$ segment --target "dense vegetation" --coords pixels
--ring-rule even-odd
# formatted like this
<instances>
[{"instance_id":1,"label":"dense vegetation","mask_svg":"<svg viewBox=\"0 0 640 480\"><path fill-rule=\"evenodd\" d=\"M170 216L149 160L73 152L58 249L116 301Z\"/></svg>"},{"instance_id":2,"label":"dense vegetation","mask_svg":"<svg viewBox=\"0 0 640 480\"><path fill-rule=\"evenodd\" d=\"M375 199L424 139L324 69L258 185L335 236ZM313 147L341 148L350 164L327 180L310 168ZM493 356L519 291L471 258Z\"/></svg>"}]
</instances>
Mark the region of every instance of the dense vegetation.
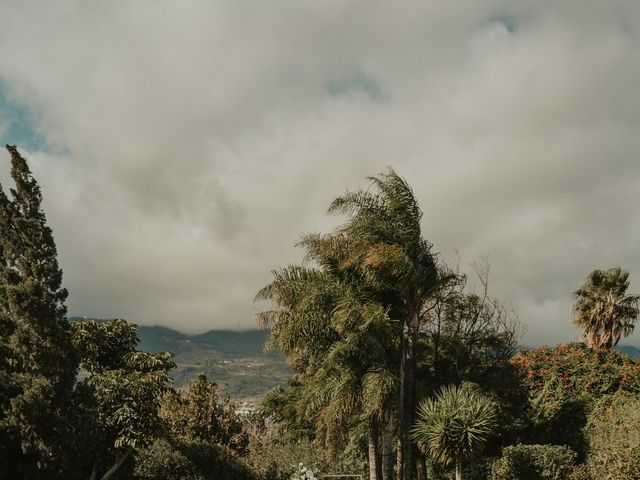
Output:
<instances>
[{"instance_id":1,"label":"dense vegetation","mask_svg":"<svg viewBox=\"0 0 640 480\"><path fill-rule=\"evenodd\" d=\"M230 397L204 375L196 376L176 390L170 380L176 366L171 351L184 348L196 357L204 344L224 349L215 337L202 337L194 349L187 337L177 339L161 334L147 345L139 345L136 326L119 319L66 321L66 298L52 234L41 208L41 192L16 147L10 147L14 185L8 197L0 187L0 473L2 479L214 479L263 480L312 479L327 473L363 474L374 480L445 479L640 479L640 364L612 348L634 329L640 297L627 294L630 274L622 269L594 270L575 293L574 324L582 330L584 343L518 350L521 328L514 311L490 294L488 263L479 261L470 274L444 263L421 231L422 213L408 183L391 170L371 179L370 189L347 193L333 201L329 211L343 217L344 223L332 232L303 235L299 243L307 260L273 271L273 280L259 292L256 299L269 302L257 318L269 331L267 346L281 351L292 371L288 381L269 392L258 412L238 417Z\"/></svg>"}]
</instances>

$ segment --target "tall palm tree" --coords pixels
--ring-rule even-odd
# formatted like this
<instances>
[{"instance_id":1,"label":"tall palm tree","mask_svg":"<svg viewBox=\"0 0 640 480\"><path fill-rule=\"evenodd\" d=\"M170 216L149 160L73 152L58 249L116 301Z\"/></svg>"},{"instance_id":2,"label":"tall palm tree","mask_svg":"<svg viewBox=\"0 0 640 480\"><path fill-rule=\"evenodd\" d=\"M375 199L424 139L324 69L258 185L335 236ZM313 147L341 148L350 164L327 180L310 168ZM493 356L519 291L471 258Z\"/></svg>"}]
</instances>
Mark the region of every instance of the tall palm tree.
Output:
<instances>
[{"instance_id":1,"label":"tall palm tree","mask_svg":"<svg viewBox=\"0 0 640 480\"><path fill-rule=\"evenodd\" d=\"M589 347L608 350L617 344L622 335L627 336L633 332L634 324L640 313L639 306L640 296L626 294L629 284L629 272L618 267L605 270L595 270L589 274L586 283L575 292L576 301L573 308L573 322L583 330L583 335Z\"/></svg>"},{"instance_id":2,"label":"tall palm tree","mask_svg":"<svg viewBox=\"0 0 640 480\"><path fill-rule=\"evenodd\" d=\"M393 321L393 341L380 342L388 349L399 351L400 401L398 405L399 460L398 464L399 478L405 480L415 476L414 446L408 430L415 418L415 380L417 335L426 305L438 284L436 262L429 243L422 237L420 225L422 214L411 188L392 169L378 176L370 178L372 188L344 194L332 203L328 212L347 215L347 222L329 235L307 235L300 242L313 266L293 266L274 272L274 281L259 292L256 298L270 300L276 304L276 309L258 314L261 324L272 326L271 341L278 344L295 368L307 371L337 374L335 369L321 368L327 352L342 345L348 337L347 332L362 332L359 326L371 319L364 306L375 304L382 306L386 316ZM345 292L356 292L367 301L351 301L349 309L344 309ZM336 394L326 405L344 405L345 396ZM353 378L354 372L343 365L338 370L344 379ZM376 368L386 364L375 357L363 364ZM358 371L355 378L361 378L365 373Z\"/></svg>"},{"instance_id":3,"label":"tall palm tree","mask_svg":"<svg viewBox=\"0 0 640 480\"><path fill-rule=\"evenodd\" d=\"M385 337L378 334L388 329L384 316L366 322L370 325L361 325L362 330L349 332L331 347L322 365L305 384L301 405L307 414L316 419L317 432L331 449L341 444L349 432L361 425L367 433L370 480L382 480L382 447L380 443L380 436L383 416L396 390L396 378L389 366L386 355Z\"/></svg>"},{"instance_id":4,"label":"tall palm tree","mask_svg":"<svg viewBox=\"0 0 640 480\"><path fill-rule=\"evenodd\" d=\"M345 246L346 237L306 236L300 244L307 250L307 258L313 261L315 266L293 266L274 272L274 281L259 292L257 298L275 302L275 309L258 314L263 325L271 327L270 342L278 344L296 371L303 374L305 380L300 406L310 418L315 418L319 436L332 448L355 426L364 423L368 433L371 480L382 480L382 470L379 436L380 420L397 389L391 357L394 351L388 344L395 336L393 332L395 325L390 321L385 308L371 296L365 283L348 268L337 268Z\"/></svg>"},{"instance_id":5,"label":"tall palm tree","mask_svg":"<svg viewBox=\"0 0 640 480\"><path fill-rule=\"evenodd\" d=\"M420 405L418 411L418 419L412 431L413 436L424 448L434 462L448 466L455 465L456 480L462 480L462 472L463 462L476 453L484 445L495 428L497 415L495 405L486 397L469 387L463 386L448 385L441 388L434 398L425 399Z\"/></svg>"},{"instance_id":6,"label":"tall palm tree","mask_svg":"<svg viewBox=\"0 0 640 480\"><path fill-rule=\"evenodd\" d=\"M412 479L415 475L414 447L408 429L415 422L416 386L415 381L417 337L425 307L438 285L438 275L435 258L431 250L431 244L422 237L421 228L422 213L414 194L407 182L391 169L375 177L370 177L371 189L349 192L333 201L328 212L346 215L348 222L338 229L338 234L350 238L349 248L345 253L346 257L340 264L340 268L355 268L377 292L378 296L388 307L391 317L398 321L400 333L400 369L399 436L398 475L401 480Z\"/></svg>"}]
</instances>

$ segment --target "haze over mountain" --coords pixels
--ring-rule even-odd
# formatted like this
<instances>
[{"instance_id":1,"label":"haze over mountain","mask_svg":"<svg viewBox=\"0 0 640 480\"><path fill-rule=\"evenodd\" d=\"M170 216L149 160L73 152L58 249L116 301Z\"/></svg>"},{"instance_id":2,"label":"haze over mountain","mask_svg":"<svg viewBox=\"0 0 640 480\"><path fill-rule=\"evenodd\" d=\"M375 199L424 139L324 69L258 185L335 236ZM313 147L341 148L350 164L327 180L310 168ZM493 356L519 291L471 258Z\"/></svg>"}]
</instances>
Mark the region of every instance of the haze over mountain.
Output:
<instances>
[{"instance_id":1,"label":"haze over mountain","mask_svg":"<svg viewBox=\"0 0 640 480\"><path fill-rule=\"evenodd\" d=\"M640 173L640 96L635 93L640 80L640 2L584 0L556 2L492 0L437 2L247 1L153 2L153 9L140 2L40 2L3 0L0 40L0 142L22 146L43 189L45 209L59 249L71 313L118 317L143 325L159 324L193 333L215 328L255 328L253 294L270 280L270 270L302 259L294 245L303 232L326 231L340 220L324 216L331 199L391 165L410 182L424 211L423 233L448 260L460 248L464 265L487 254L493 267L491 285L494 295L512 303L527 327L526 344L555 343L577 337L569 322L572 294L592 269L619 265L631 271L632 292L640 291L639 223ZM0 181L6 185L7 155L0 155ZM638 345L637 335L625 340Z\"/></svg>"}]
</instances>

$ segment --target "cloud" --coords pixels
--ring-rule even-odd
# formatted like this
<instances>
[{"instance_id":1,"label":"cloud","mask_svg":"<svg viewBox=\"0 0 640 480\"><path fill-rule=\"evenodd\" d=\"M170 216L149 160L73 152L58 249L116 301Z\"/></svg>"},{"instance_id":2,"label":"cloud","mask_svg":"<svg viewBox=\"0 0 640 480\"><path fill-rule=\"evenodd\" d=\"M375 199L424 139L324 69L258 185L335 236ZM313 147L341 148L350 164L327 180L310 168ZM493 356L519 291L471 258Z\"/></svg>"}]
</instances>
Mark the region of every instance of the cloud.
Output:
<instances>
[{"instance_id":1,"label":"cloud","mask_svg":"<svg viewBox=\"0 0 640 480\"><path fill-rule=\"evenodd\" d=\"M527 343L566 341L577 336L569 323L571 295L592 268L621 265L631 271L632 288L639 292L638 227L640 98L635 92L640 76L639 6L623 1L516 2L485 0L437 4L411 1L374 5L370 2L147 2L120 4L5 2L6 21L0 34L0 78L3 96L29 114L29 128L43 136L43 142L23 145L45 193L45 207L56 236L73 314L122 317L144 324L162 324L189 331L255 327L253 294L269 280L269 270L302 258L293 245L303 232L329 230L340 220L325 216L326 206L338 194L364 185L364 178L391 165L411 182L424 210L424 233L445 256L460 248L466 261L489 255L494 294L512 302L528 328ZM5 125L7 106L0 102L0 124Z\"/></svg>"}]
</instances>

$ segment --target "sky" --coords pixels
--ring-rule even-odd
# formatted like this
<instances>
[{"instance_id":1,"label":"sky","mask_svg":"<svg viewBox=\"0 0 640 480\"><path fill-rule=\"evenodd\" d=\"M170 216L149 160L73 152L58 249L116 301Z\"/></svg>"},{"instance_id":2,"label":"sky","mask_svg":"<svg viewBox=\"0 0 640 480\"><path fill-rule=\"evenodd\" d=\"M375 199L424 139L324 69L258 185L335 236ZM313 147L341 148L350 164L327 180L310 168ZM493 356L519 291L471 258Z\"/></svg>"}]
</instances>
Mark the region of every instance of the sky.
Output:
<instances>
[{"instance_id":1,"label":"sky","mask_svg":"<svg viewBox=\"0 0 640 480\"><path fill-rule=\"evenodd\" d=\"M620 266L631 271L631 292L640 292L640 158L640 2L633 0L475 0L439 2L409 1L280 0L80 2L0 1L0 142L19 145L43 190L45 211L55 236L69 296L69 315L125 319L145 326L158 324L193 333L215 328L247 329L256 327L255 313L264 306L252 303L256 291L270 281L270 271L303 258L295 243L303 233L331 231L342 219L325 215L330 201L346 191L366 187L366 178L391 166L411 184L424 212L423 233L448 262L459 250L463 267L486 255L491 265L491 294L511 304L528 330L522 342L551 344L575 339L578 333L570 324L572 295L592 269ZM9 155L0 153L0 181L7 188ZM640 345L640 333L623 342Z\"/></svg>"}]
</instances>

